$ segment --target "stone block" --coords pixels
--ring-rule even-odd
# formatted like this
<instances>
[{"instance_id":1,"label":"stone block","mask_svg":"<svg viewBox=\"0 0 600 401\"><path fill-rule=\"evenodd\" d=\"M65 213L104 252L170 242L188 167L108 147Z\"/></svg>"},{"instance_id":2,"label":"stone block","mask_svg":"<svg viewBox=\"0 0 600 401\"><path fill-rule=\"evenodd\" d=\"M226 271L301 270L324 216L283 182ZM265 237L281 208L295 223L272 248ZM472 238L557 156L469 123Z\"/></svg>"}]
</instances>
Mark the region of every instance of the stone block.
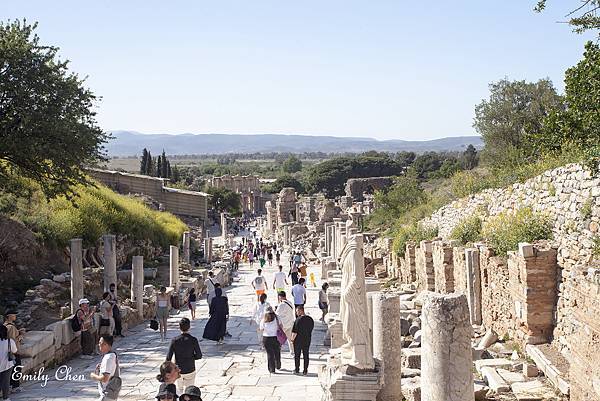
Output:
<instances>
[{"instance_id":1,"label":"stone block","mask_svg":"<svg viewBox=\"0 0 600 401\"><path fill-rule=\"evenodd\" d=\"M526 377L537 377L539 373L539 369L533 364L528 363L524 363L523 366L523 375Z\"/></svg>"},{"instance_id":2,"label":"stone block","mask_svg":"<svg viewBox=\"0 0 600 401\"><path fill-rule=\"evenodd\" d=\"M528 243L522 242L518 244L518 253L521 257L526 258L534 257L535 256L534 249L533 245Z\"/></svg>"},{"instance_id":3,"label":"stone block","mask_svg":"<svg viewBox=\"0 0 600 401\"><path fill-rule=\"evenodd\" d=\"M76 332L75 334L71 328L70 319L65 319L60 322L60 326L62 330L62 336L61 340L63 346L64 345L71 343L76 336Z\"/></svg>"},{"instance_id":4,"label":"stone block","mask_svg":"<svg viewBox=\"0 0 600 401\"><path fill-rule=\"evenodd\" d=\"M492 330L491 328L487 330L485 335L482 339L479 344L479 348L481 348L485 349L489 347L497 341L498 341L498 336L493 329Z\"/></svg>"},{"instance_id":5,"label":"stone block","mask_svg":"<svg viewBox=\"0 0 600 401\"><path fill-rule=\"evenodd\" d=\"M556 396L552 388L544 383L538 380L535 380L527 382L521 382L515 383L510 387L515 397L519 401L542 401L551 399L555 399Z\"/></svg>"},{"instance_id":6,"label":"stone block","mask_svg":"<svg viewBox=\"0 0 600 401\"><path fill-rule=\"evenodd\" d=\"M497 371L497 372L504 380L506 382L510 385L514 384L513 383L526 381L526 378L521 373L517 372L512 372L508 370L500 368L499 368L495 370Z\"/></svg>"},{"instance_id":7,"label":"stone block","mask_svg":"<svg viewBox=\"0 0 600 401\"><path fill-rule=\"evenodd\" d=\"M45 330L52 333L53 339L53 345L55 348L59 348L62 346L63 340L62 341L63 335L63 321L59 321L46 326Z\"/></svg>"},{"instance_id":8,"label":"stone block","mask_svg":"<svg viewBox=\"0 0 600 401\"><path fill-rule=\"evenodd\" d=\"M401 352L402 356L402 367L404 368L421 369L421 348L403 348Z\"/></svg>"},{"instance_id":9,"label":"stone block","mask_svg":"<svg viewBox=\"0 0 600 401\"><path fill-rule=\"evenodd\" d=\"M506 368L510 368L513 362L507 359L500 358L498 359L483 359L474 361L475 367L478 373L482 373L482 367Z\"/></svg>"},{"instance_id":10,"label":"stone block","mask_svg":"<svg viewBox=\"0 0 600 401\"><path fill-rule=\"evenodd\" d=\"M54 335L47 331L30 331L24 334L23 342L19 348L19 354L25 357L33 357L50 348L55 349L53 348L54 342Z\"/></svg>"},{"instance_id":11,"label":"stone block","mask_svg":"<svg viewBox=\"0 0 600 401\"><path fill-rule=\"evenodd\" d=\"M402 395L406 401L421 401L421 389L420 376L405 378L401 379L401 387Z\"/></svg>"},{"instance_id":12,"label":"stone block","mask_svg":"<svg viewBox=\"0 0 600 401\"><path fill-rule=\"evenodd\" d=\"M484 379L492 391L497 394L509 392L510 388L509 384L498 374L496 369L489 366L485 366L481 368L481 373Z\"/></svg>"}]
</instances>

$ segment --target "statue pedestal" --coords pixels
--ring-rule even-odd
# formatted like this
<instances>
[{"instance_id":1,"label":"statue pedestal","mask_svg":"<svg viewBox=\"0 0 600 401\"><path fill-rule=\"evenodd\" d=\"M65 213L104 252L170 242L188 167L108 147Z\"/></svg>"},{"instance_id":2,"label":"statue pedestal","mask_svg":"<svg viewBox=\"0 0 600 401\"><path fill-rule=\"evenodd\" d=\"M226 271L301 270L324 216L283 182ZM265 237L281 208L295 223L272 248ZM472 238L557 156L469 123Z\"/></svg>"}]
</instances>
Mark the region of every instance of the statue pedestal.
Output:
<instances>
[{"instance_id":1,"label":"statue pedestal","mask_svg":"<svg viewBox=\"0 0 600 401\"><path fill-rule=\"evenodd\" d=\"M325 345L331 348L338 348L342 346L345 342L343 338L343 325L338 313L328 313L325 318L325 320L328 326L328 330L325 341Z\"/></svg>"},{"instance_id":2,"label":"statue pedestal","mask_svg":"<svg viewBox=\"0 0 600 401\"><path fill-rule=\"evenodd\" d=\"M375 361L375 369L368 371L356 371L350 366L341 364L341 357L338 355L330 355L327 365L321 366L319 373L319 380L324 393L322 401L375 401L378 393L382 387L383 378L378 361Z\"/></svg>"}]
</instances>

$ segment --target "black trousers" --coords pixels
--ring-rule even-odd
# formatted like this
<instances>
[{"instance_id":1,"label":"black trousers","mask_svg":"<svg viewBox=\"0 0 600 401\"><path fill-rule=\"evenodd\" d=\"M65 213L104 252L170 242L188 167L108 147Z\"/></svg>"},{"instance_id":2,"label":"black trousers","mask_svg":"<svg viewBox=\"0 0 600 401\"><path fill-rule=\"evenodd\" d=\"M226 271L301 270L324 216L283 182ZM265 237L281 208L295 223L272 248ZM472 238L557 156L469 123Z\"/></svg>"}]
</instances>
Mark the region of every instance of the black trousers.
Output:
<instances>
[{"instance_id":1,"label":"black trousers","mask_svg":"<svg viewBox=\"0 0 600 401\"><path fill-rule=\"evenodd\" d=\"M277 337L263 337L263 344L267 354L268 368L269 372L274 373L276 369L281 369L281 346L278 341Z\"/></svg>"},{"instance_id":2,"label":"black trousers","mask_svg":"<svg viewBox=\"0 0 600 401\"><path fill-rule=\"evenodd\" d=\"M10 392L10 379L12 374L13 368L12 368L7 369L7 370L0 372L0 389L5 400L9 398Z\"/></svg>"},{"instance_id":3,"label":"black trousers","mask_svg":"<svg viewBox=\"0 0 600 401\"><path fill-rule=\"evenodd\" d=\"M298 272L293 272L291 273L292 285L294 285L298 284Z\"/></svg>"},{"instance_id":4,"label":"black trousers","mask_svg":"<svg viewBox=\"0 0 600 401\"><path fill-rule=\"evenodd\" d=\"M298 342L297 340L293 342L294 353L295 371L298 372L300 367L300 358L302 353L304 363L303 372L307 372L309 363L309 355L310 341Z\"/></svg>"},{"instance_id":5,"label":"black trousers","mask_svg":"<svg viewBox=\"0 0 600 401\"><path fill-rule=\"evenodd\" d=\"M122 335L122 324L120 311L117 305L113 305L113 317L115 322L114 335Z\"/></svg>"},{"instance_id":6,"label":"black trousers","mask_svg":"<svg viewBox=\"0 0 600 401\"><path fill-rule=\"evenodd\" d=\"M16 354L15 355L15 366L13 370L20 372L22 368L20 367L22 362L21 359L20 355ZM13 380L12 376L12 372L10 378L10 385L12 388L16 388L20 386L20 381L17 380Z\"/></svg>"},{"instance_id":7,"label":"black trousers","mask_svg":"<svg viewBox=\"0 0 600 401\"><path fill-rule=\"evenodd\" d=\"M90 333L91 332L87 330L81 332L81 342L82 354L87 355L92 355L94 351L94 336Z\"/></svg>"}]
</instances>

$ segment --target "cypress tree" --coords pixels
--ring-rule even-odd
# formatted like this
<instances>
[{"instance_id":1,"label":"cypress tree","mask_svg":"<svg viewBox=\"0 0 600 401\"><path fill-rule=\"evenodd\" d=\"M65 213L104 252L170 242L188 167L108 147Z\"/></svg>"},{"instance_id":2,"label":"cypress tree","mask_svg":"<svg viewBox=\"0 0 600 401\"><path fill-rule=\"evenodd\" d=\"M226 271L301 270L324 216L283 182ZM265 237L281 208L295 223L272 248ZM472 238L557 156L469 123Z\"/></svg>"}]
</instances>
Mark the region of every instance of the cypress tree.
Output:
<instances>
[{"instance_id":1,"label":"cypress tree","mask_svg":"<svg viewBox=\"0 0 600 401\"><path fill-rule=\"evenodd\" d=\"M158 177L162 177L162 156L159 155L157 158L156 174L154 174Z\"/></svg>"},{"instance_id":2,"label":"cypress tree","mask_svg":"<svg viewBox=\"0 0 600 401\"><path fill-rule=\"evenodd\" d=\"M143 151L141 160L140 165L140 174L147 174L148 166L148 152L146 148L144 148Z\"/></svg>"}]
</instances>

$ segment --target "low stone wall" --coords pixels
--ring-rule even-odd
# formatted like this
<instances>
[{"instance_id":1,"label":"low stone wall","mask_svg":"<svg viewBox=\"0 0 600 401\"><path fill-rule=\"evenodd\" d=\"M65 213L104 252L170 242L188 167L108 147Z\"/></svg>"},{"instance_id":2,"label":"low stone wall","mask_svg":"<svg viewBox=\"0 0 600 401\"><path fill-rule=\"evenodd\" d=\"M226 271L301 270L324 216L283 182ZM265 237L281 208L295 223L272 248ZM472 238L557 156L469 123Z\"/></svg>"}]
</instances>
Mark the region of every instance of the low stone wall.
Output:
<instances>
[{"instance_id":1,"label":"low stone wall","mask_svg":"<svg viewBox=\"0 0 600 401\"><path fill-rule=\"evenodd\" d=\"M415 249L415 267L417 287L419 291L435 291L435 281L432 252L432 241L421 241L419 247Z\"/></svg>"},{"instance_id":2,"label":"low stone wall","mask_svg":"<svg viewBox=\"0 0 600 401\"><path fill-rule=\"evenodd\" d=\"M434 274L435 291L439 293L446 294L454 292L454 276L453 253L453 245L450 243L442 241L433 241L432 254Z\"/></svg>"},{"instance_id":3,"label":"low stone wall","mask_svg":"<svg viewBox=\"0 0 600 401\"><path fill-rule=\"evenodd\" d=\"M510 287L508 268L506 261L503 257L496 256L492 250L486 247L480 247L480 254L481 293L482 315L482 319L485 326L494 329L501 337L506 334L512 337L515 331L513 308L513 303L510 296L511 292Z\"/></svg>"},{"instance_id":4,"label":"low stone wall","mask_svg":"<svg viewBox=\"0 0 600 401\"><path fill-rule=\"evenodd\" d=\"M454 291L458 293L466 294L467 290L467 271L465 255L465 248L461 246L453 247L453 263L454 285Z\"/></svg>"}]
</instances>

